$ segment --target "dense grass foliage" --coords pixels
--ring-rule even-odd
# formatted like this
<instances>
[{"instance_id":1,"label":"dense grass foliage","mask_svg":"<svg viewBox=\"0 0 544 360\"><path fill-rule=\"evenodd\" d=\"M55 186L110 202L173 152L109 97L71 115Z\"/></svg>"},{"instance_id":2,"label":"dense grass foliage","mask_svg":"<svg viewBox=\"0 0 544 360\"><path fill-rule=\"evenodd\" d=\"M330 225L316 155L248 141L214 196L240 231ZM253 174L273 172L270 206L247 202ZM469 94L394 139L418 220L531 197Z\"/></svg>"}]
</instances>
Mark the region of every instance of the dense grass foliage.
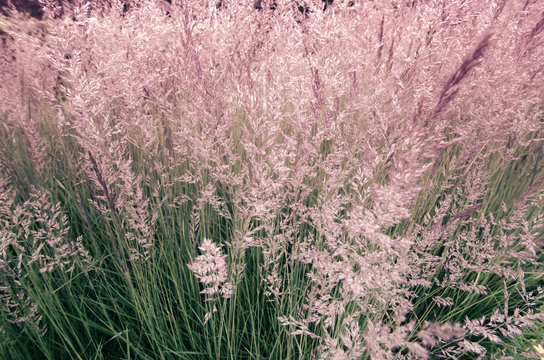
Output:
<instances>
[{"instance_id":1,"label":"dense grass foliage","mask_svg":"<svg viewBox=\"0 0 544 360\"><path fill-rule=\"evenodd\" d=\"M301 3L282 1L236 2L177 1L171 3L140 0L127 5L121 1L74 2L61 8L47 0L42 22L14 13L1 19L0 98L0 359L9 359L477 359L538 359L543 338L544 132L544 2L477 0L451 1L320 1Z\"/></svg>"}]
</instances>

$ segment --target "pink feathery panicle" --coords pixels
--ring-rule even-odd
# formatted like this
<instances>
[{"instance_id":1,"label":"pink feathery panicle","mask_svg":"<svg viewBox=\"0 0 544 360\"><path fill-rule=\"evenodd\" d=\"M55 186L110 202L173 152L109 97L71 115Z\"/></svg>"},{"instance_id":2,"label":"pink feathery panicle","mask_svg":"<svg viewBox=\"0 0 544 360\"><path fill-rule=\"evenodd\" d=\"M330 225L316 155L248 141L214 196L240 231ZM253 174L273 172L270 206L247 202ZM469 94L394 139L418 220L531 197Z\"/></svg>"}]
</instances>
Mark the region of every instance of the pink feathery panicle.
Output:
<instances>
[{"instance_id":1,"label":"pink feathery panicle","mask_svg":"<svg viewBox=\"0 0 544 360\"><path fill-rule=\"evenodd\" d=\"M478 64L480 60L484 55L485 50L490 44L490 40L492 36L492 32L484 35L474 50L462 63L458 68L445 83L439 97L439 100L432 113L431 118L439 115L443 110L454 98L459 90L457 87Z\"/></svg>"},{"instance_id":2,"label":"pink feathery panicle","mask_svg":"<svg viewBox=\"0 0 544 360\"><path fill-rule=\"evenodd\" d=\"M189 268L206 288L201 293L208 295L208 299L212 299L212 296L220 293L223 297L228 298L232 295L232 290L231 285L227 283L228 277L228 270L227 257L213 241L209 239L204 239L199 248L201 250L202 254L196 257L195 261L187 265Z\"/></svg>"},{"instance_id":3,"label":"pink feathery panicle","mask_svg":"<svg viewBox=\"0 0 544 360\"><path fill-rule=\"evenodd\" d=\"M195 276L204 287L200 293L206 296L204 302L215 302L220 297L227 299L231 297L235 290L234 285L227 281L229 278L229 269L227 261L227 257L217 245L211 239L203 239L198 249L203 253L197 256L193 262L186 266L193 272ZM205 325L210 320L213 313L217 312L217 308L213 304L213 310L205 314L203 321Z\"/></svg>"}]
</instances>

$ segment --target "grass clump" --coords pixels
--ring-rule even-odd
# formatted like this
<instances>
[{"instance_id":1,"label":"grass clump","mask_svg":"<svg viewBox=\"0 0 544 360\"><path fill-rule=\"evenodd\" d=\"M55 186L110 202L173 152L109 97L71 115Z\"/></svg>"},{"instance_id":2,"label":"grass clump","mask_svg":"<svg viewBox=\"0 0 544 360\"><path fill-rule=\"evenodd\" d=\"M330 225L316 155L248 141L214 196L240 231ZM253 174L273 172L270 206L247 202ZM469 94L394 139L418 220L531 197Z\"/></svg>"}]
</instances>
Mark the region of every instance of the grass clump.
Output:
<instances>
[{"instance_id":1,"label":"grass clump","mask_svg":"<svg viewBox=\"0 0 544 360\"><path fill-rule=\"evenodd\" d=\"M513 359L541 356L543 325L543 121L541 65L544 61L542 4L481 1L381 4L370 2L317 2L302 11L286 2L245 7L226 1L212 8L191 2L164 4L142 0L125 7L120 3L79 3L46 10L43 21L29 29L26 19L13 15L2 39L0 85L0 359L30 359Z\"/></svg>"}]
</instances>

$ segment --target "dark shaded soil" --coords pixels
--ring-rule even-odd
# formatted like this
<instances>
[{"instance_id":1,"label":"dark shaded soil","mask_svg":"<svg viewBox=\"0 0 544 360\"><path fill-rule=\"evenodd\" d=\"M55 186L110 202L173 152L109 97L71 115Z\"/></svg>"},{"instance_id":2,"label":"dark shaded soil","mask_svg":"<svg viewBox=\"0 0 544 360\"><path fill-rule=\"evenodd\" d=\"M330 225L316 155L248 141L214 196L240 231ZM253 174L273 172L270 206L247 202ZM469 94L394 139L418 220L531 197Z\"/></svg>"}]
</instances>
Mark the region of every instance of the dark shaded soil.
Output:
<instances>
[{"instance_id":1,"label":"dark shaded soil","mask_svg":"<svg viewBox=\"0 0 544 360\"><path fill-rule=\"evenodd\" d=\"M0 0L0 12L5 15L8 15L7 11L8 7L14 9L20 12L28 14L30 16L40 20L42 19L44 13L42 7L39 2L40 1L34 0Z\"/></svg>"}]
</instances>

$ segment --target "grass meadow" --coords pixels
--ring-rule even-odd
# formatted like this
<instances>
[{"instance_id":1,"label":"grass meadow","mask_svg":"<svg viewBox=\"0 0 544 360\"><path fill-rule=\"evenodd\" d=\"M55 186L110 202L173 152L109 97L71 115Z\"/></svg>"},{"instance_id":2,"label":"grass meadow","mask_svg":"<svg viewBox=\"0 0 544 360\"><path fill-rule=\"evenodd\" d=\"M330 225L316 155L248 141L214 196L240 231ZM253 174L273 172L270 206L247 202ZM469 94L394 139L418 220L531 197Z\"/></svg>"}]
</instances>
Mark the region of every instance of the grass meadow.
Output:
<instances>
[{"instance_id":1,"label":"grass meadow","mask_svg":"<svg viewBox=\"0 0 544 360\"><path fill-rule=\"evenodd\" d=\"M535 0L330 1L286 1L131 1L101 1L43 2L45 13L41 22L13 11L0 20L0 359L94 360L307 359L353 360L448 359L544 359L544 147L544 1Z\"/></svg>"}]
</instances>

